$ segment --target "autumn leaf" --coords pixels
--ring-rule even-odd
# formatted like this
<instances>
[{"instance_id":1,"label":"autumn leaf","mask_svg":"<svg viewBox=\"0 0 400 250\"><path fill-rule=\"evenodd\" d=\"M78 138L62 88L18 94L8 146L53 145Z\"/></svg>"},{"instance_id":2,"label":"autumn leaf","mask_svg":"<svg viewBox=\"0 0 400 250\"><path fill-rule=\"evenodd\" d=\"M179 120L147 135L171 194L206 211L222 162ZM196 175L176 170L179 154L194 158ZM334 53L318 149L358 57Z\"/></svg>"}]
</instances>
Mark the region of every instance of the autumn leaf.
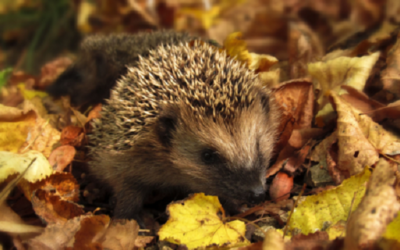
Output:
<instances>
[{"instance_id":1,"label":"autumn leaf","mask_svg":"<svg viewBox=\"0 0 400 250\"><path fill-rule=\"evenodd\" d=\"M24 98L24 99L29 100L37 96L41 98L48 96L48 94L46 92L34 90L26 89L26 87L24 83L21 83L17 85L18 88L21 92Z\"/></svg>"},{"instance_id":2,"label":"autumn leaf","mask_svg":"<svg viewBox=\"0 0 400 250\"><path fill-rule=\"evenodd\" d=\"M34 182L39 181L46 177L50 175L53 171L50 165L47 160L42 153L35 151L29 151L23 154L17 154L10 152L0 151L0 182L4 181L10 175L18 173L22 173L30 162L34 159L36 159L28 170L22 178L30 182Z\"/></svg>"},{"instance_id":3,"label":"autumn leaf","mask_svg":"<svg viewBox=\"0 0 400 250\"><path fill-rule=\"evenodd\" d=\"M308 64L308 72L318 84L315 88L321 90L320 96L317 100L320 106L320 110L316 117L316 124L321 127L333 118L332 114L333 110L332 106L329 103L327 106L329 93L333 92L341 95L347 92L339 87L342 85L348 85L356 89L361 91L364 87L371 70L381 54L377 52L370 55L361 57L340 57L324 62L322 61Z\"/></svg>"},{"instance_id":4,"label":"autumn leaf","mask_svg":"<svg viewBox=\"0 0 400 250\"><path fill-rule=\"evenodd\" d=\"M9 77L13 69L11 68L7 68L0 71L0 89L6 84Z\"/></svg>"},{"instance_id":5,"label":"autumn leaf","mask_svg":"<svg viewBox=\"0 0 400 250\"><path fill-rule=\"evenodd\" d=\"M42 117L46 112L41 102L36 97L29 101L26 100L23 104L21 109L0 105L0 150L3 150L13 152L24 152L29 149L41 152L48 157L54 144L59 141L60 133L50 125L48 121Z\"/></svg>"},{"instance_id":6,"label":"autumn leaf","mask_svg":"<svg viewBox=\"0 0 400 250\"><path fill-rule=\"evenodd\" d=\"M373 171L367 187L367 193L356 210L351 216L348 223L345 240L345 249L356 249L360 246L367 248L374 246L375 242L379 239L385 231L387 226L394 218L400 210L400 204L393 186L396 179L397 164L394 164L382 158L381 158Z\"/></svg>"},{"instance_id":7,"label":"autumn leaf","mask_svg":"<svg viewBox=\"0 0 400 250\"><path fill-rule=\"evenodd\" d=\"M352 175L362 171L363 167L368 165L371 166L377 162L379 154L395 155L400 153L400 138L393 133L386 130L380 125L376 123L369 117L365 115L360 115L361 112L356 109L343 100L337 95L332 93L332 99L338 114L338 119L337 123L338 129L338 144L339 148L338 165L341 169L347 171Z\"/></svg>"},{"instance_id":8,"label":"autumn leaf","mask_svg":"<svg viewBox=\"0 0 400 250\"><path fill-rule=\"evenodd\" d=\"M398 213L396 217L386 228L386 230L384 234L383 233L383 237L390 240L391 239L400 242L400 233L399 235L400 229L400 213Z\"/></svg>"},{"instance_id":9,"label":"autumn leaf","mask_svg":"<svg viewBox=\"0 0 400 250\"><path fill-rule=\"evenodd\" d=\"M13 152L17 152L27 140L29 131L35 126L36 121L36 117L35 113L31 111L26 113L21 110L17 108L12 107L8 107L0 104L0 150L8 151Z\"/></svg>"},{"instance_id":10,"label":"autumn leaf","mask_svg":"<svg viewBox=\"0 0 400 250\"><path fill-rule=\"evenodd\" d=\"M224 42L224 48L231 57L233 57L242 62L250 69L255 71L258 75L263 84L271 87L276 85L279 81L280 75L280 69L272 67L278 63L278 61L276 58L270 55L251 53L248 51L246 42L244 41L241 32L237 32L229 35Z\"/></svg>"},{"instance_id":11,"label":"autumn leaf","mask_svg":"<svg viewBox=\"0 0 400 250\"><path fill-rule=\"evenodd\" d=\"M365 185L371 174L369 170L365 169L363 172L348 179L344 180L342 184L336 188L325 191L317 195L307 196L304 201L301 202L295 210L290 220L287 225L290 231L297 229L301 231L301 233L306 235L322 229L328 225L333 225L342 220L346 221L349 214L350 209L355 210L363 197L366 189Z\"/></svg>"},{"instance_id":12,"label":"autumn leaf","mask_svg":"<svg viewBox=\"0 0 400 250\"><path fill-rule=\"evenodd\" d=\"M183 244L192 249L214 245L219 246L234 246L239 244L243 245L248 243L244 236L246 228L244 223L240 221L225 222L224 211L216 196L207 196L202 193L199 193L184 201L171 204L168 207L170 217L166 224L163 225L158 233L161 240L166 240L178 244Z\"/></svg>"}]
</instances>

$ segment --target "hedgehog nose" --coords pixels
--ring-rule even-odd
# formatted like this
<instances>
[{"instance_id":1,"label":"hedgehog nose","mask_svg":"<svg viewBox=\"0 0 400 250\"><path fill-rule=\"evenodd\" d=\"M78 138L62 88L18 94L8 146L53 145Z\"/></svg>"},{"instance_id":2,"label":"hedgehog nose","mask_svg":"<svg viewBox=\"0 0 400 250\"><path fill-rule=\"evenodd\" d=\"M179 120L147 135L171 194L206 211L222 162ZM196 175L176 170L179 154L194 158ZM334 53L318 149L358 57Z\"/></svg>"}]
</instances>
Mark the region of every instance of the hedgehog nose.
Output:
<instances>
[{"instance_id":1,"label":"hedgehog nose","mask_svg":"<svg viewBox=\"0 0 400 250\"><path fill-rule=\"evenodd\" d=\"M252 189L249 195L249 197L248 201L252 204L257 204L263 202L265 199L265 191L264 186L260 185Z\"/></svg>"}]
</instances>

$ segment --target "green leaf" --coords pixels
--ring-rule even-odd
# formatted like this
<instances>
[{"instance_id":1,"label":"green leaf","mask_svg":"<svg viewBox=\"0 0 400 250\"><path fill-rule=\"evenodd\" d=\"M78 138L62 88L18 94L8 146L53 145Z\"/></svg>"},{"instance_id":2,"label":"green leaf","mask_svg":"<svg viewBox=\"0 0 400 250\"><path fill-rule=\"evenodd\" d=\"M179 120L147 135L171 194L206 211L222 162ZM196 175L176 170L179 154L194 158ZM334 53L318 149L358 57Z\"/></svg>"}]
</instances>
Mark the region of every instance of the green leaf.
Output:
<instances>
[{"instance_id":1,"label":"green leaf","mask_svg":"<svg viewBox=\"0 0 400 250\"><path fill-rule=\"evenodd\" d=\"M11 68L7 68L0 71L0 89L6 84L11 73L13 69Z\"/></svg>"}]
</instances>

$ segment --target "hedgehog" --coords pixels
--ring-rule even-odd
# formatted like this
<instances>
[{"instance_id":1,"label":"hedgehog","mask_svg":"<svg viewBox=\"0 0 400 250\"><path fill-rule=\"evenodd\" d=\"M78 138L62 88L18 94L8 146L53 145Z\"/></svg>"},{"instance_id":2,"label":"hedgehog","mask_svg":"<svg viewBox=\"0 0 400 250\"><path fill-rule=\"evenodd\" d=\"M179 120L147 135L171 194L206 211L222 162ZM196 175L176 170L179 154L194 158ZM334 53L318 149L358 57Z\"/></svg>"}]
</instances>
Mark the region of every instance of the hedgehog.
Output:
<instances>
[{"instance_id":1,"label":"hedgehog","mask_svg":"<svg viewBox=\"0 0 400 250\"><path fill-rule=\"evenodd\" d=\"M113 87L120 76L126 74L127 70L127 66L135 67L138 61L139 56L148 56L149 51L156 48L159 44L175 44L189 41L194 38L186 33L180 33L169 31L159 31L155 32L143 32L136 34L129 34L125 33L108 35L93 35L86 38L81 44L77 61L59 76L55 82L45 90L54 97L58 97L68 95L72 106L87 108L87 107L101 102L109 97L111 88Z\"/></svg>"},{"instance_id":2,"label":"hedgehog","mask_svg":"<svg viewBox=\"0 0 400 250\"><path fill-rule=\"evenodd\" d=\"M161 42L145 54L138 55L135 63L125 62L127 70L116 82L102 108L101 117L92 121L93 129L89 136L90 171L99 179L113 188L116 200L114 211L114 218L132 218L139 220L145 198L154 191L173 190L180 190L188 194L200 192L217 196L223 200L254 204L264 200L266 188L266 172L271 159L278 132L279 111L270 90L262 85L256 73L248 69L246 65L227 55L225 51L206 41L173 33L166 33L167 37L183 38L178 42ZM154 36L158 38L162 37L162 33L154 32Z\"/></svg>"}]
</instances>

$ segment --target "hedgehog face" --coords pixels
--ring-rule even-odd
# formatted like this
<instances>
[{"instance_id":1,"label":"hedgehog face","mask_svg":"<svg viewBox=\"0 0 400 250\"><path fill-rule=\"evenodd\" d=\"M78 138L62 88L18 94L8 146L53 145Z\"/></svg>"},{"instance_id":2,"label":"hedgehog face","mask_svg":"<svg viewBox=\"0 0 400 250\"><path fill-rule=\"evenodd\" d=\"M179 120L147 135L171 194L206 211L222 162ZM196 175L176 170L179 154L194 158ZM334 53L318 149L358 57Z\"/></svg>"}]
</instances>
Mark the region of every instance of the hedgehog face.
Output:
<instances>
[{"instance_id":1,"label":"hedgehog face","mask_svg":"<svg viewBox=\"0 0 400 250\"><path fill-rule=\"evenodd\" d=\"M270 122L271 114L267 104L261 97L255 99L252 105L238 111L236 116L231 119L227 119L220 116L216 118L194 114L192 109L183 104L165 109L160 113L161 129L160 138L170 151L170 157L172 164L186 179L185 183L191 183L191 189L195 192L200 192L252 203L261 201L264 197L265 191L265 175L272 153L275 142L275 124ZM193 181L187 182L187 178Z\"/></svg>"}]
</instances>

